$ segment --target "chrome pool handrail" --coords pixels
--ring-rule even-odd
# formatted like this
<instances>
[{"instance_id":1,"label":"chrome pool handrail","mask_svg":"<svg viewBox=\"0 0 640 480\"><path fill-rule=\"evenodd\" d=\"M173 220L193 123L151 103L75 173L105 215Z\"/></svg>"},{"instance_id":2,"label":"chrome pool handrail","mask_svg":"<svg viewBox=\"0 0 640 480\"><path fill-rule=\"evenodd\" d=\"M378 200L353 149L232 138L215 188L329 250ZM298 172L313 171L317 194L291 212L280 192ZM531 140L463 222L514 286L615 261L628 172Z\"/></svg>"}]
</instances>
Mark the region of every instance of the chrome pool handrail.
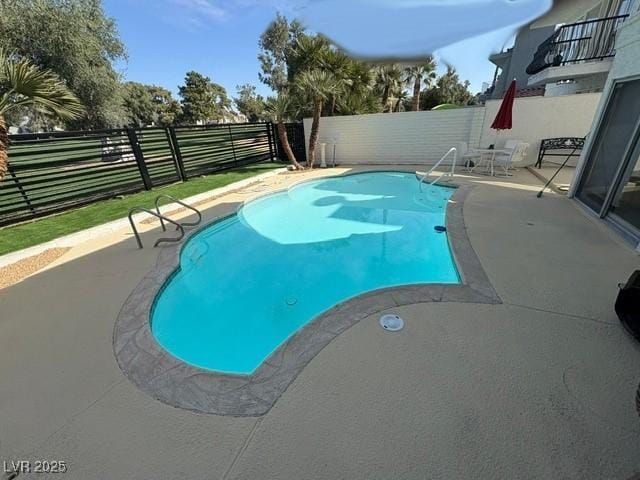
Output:
<instances>
[{"instance_id":1,"label":"chrome pool handrail","mask_svg":"<svg viewBox=\"0 0 640 480\"><path fill-rule=\"evenodd\" d=\"M421 178L419 178L420 190L422 192L422 185L425 181L425 179L431 175L443 162L449 155L453 153L453 161L451 167L451 171L440 175L440 176L430 183L430 185L434 185L442 179L446 177L446 178L453 177L455 173L455 168L457 160L457 148L453 147L448 152L444 154L438 162L427 172L423 174Z\"/></svg>"},{"instance_id":2,"label":"chrome pool handrail","mask_svg":"<svg viewBox=\"0 0 640 480\"><path fill-rule=\"evenodd\" d=\"M161 224L163 231L167 231L160 210L159 204L161 199L165 198L186 208L191 210L197 214L198 220L194 222L179 222L184 227L192 227L196 226L200 224L202 220L202 215L200 211L194 207L170 195L166 194L161 194L156 197L155 201L155 205L157 213L160 219Z\"/></svg>"},{"instance_id":3,"label":"chrome pool handrail","mask_svg":"<svg viewBox=\"0 0 640 480\"><path fill-rule=\"evenodd\" d=\"M181 241L185 234L184 228L181 224L154 211L138 206L130 208L128 217L139 248L143 250L143 245L140 236L133 220L133 214L136 212L144 212L151 215L175 225L180 232L180 236L176 238L160 238L155 242L154 247L157 247L161 243L173 243Z\"/></svg>"}]
</instances>

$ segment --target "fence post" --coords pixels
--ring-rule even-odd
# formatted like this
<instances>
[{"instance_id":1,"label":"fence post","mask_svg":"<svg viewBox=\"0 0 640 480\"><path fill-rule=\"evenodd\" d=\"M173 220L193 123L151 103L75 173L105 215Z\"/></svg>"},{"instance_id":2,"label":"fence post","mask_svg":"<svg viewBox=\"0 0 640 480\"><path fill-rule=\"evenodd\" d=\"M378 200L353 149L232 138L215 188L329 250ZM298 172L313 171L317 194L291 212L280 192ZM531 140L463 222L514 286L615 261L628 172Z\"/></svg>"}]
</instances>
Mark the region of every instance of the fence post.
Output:
<instances>
[{"instance_id":1,"label":"fence post","mask_svg":"<svg viewBox=\"0 0 640 480\"><path fill-rule=\"evenodd\" d=\"M237 159L235 149L234 141L232 132L231 128L231 124L229 124L228 127L229 136L231 141L232 153L233 153L234 163L237 163Z\"/></svg>"},{"instance_id":2,"label":"fence post","mask_svg":"<svg viewBox=\"0 0 640 480\"><path fill-rule=\"evenodd\" d=\"M183 173L177 158L176 150L174 146L169 127L167 127L164 129L167 141L171 154L176 172L178 176L179 180L184 181Z\"/></svg>"},{"instance_id":3,"label":"fence post","mask_svg":"<svg viewBox=\"0 0 640 480\"><path fill-rule=\"evenodd\" d=\"M170 126L167 130L168 130L170 137L170 144L174 153L179 172L181 177L183 181L188 181L188 177L185 170L184 165L183 159L177 138L174 126Z\"/></svg>"},{"instance_id":4,"label":"fence post","mask_svg":"<svg viewBox=\"0 0 640 480\"><path fill-rule=\"evenodd\" d=\"M267 130L269 146L270 154L270 161L273 162L275 161L275 154L278 148L275 138L274 125L272 121L267 124Z\"/></svg>"},{"instance_id":5,"label":"fence post","mask_svg":"<svg viewBox=\"0 0 640 480\"><path fill-rule=\"evenodd\" d=\"M11 164L8 165L8 171L17 187L26 204L32 213L35 214L36 212L27 194L18 178L13 170Z\"/></svg>"},{"instance_id":6,"label":"fence post","mask_svg":"<svg viewBox=\"0 0 640 480\"><path fill-rule=\"evenodd\" d=\"M147 167L145 163L143 154L139 144L138 138L136 133L133 128L127 128L127 133L132 150L140 172L145 189L149 190L153 187L152 183Z\"/></svg>"},{"instance_id":7,"label":"fence post","mask_svg":"<svg viewBox=\"0 0 640 480\"><path fill-rule=\"evenodd\" d=\"M301 123L296 123L290 124L292 128L291 132L294 132L292 136L294 139L294 143L296 146L296 156L298 159L298 161L307 162L306 151L306 142L304 130L304 123L300 122Z\"/></svg>"}]
</instances>

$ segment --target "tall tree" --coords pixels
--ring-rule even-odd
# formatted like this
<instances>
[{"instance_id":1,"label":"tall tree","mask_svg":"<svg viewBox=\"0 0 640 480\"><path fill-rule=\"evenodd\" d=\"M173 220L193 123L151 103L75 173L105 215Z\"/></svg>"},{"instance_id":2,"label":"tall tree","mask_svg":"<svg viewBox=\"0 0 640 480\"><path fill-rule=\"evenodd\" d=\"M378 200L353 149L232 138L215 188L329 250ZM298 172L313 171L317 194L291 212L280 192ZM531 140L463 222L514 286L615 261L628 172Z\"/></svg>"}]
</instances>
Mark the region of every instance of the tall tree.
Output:
<instances>
[{"instance_id":1,"label":"tall tree","mask_svg":"<svg viewBox=\"0 0 640 480\"><path fill-rule=\"evenodd\" d=\"M156 108L150 91L147 85L135 82L128 82L123 85L123 100L125 109L127 113L127 124L140 127L152 124L156 118Z\"/></svg>"},{"instance_id":2,"label":"tall tree","mask_svg":"<svg viewBox=\"0 0 640 480\"><path fill-rule=\"evenodd\" d=\"M328 116L334 116L337 108L337 100L339 96L345 97L349 92L349 88L357 79L353 77L354 71L353 67L354 61L342 52L334 48L326 48L323 60L323 67L331 73L339 83L339 90L331 95L328 107Z\"/></svg>"},{"instance_id":3,"label":"tall tree","mask_svg":"<svg viewBox=\"0 0 640 480\"><path fill-rule=\"evenodd\" d=\"M273 121L276 122L278 135L288 160L295 170L302 170L303 168L296 159L289 142L285 122L289 120L293 109L290 96L285 92L280 92L276 98L270 98L267 104L267 111Z\"/></svg>"},{"instance_id":4,"label":"tall tree","mask_svg":"<svg viewBox=\"0 0 640 480\"><path fill-rule=\"evenodd\" d=\"M181 117L183 113L181 105L179 102L171 97L164 100L163 106L159 112L159 116L157 121L158 125L165 127L173 125L177 123Z\"/></svg>"},{"instance_id":5,"label":"tall tree","mask_svg":"<svg viewBox=\"0 0 640 480\"><path fill-rule=\"evenodd\" d=\"M174 123L181 110L178 102L172 96L170 91L162 87L134 82L128 82L123 85L123 100L127 115L129 125L142 126L146 126L152 124L166 126Z\"/></svg>"},{"instance_id":6,"label":"tall tree","mask_svg":"<svg viewBox=\"0 0 640 480\"><path fill-rule=\"evenodd\" d=\"M303 35L297 41L289 56L289 74L292 78L296 87L294 90L297 94L299 104L312 106L311 114L313 119L308 150L308 167L313 169L315 161L315 152L319 134L320 120L325 105L330 104L330 109L334 111L337 96L345 91L348 82L341 71L339 75L333 73L344 69L344 59L339 56L324 37ZM305 112L305 108L300 109Z\"/></svg>"},{"instance_id":7,"label":"tall tree","mask_svg":"<svg viewBox=\"0 0 640 480\"><path fill-rule=\"evenodd\" d=\"M323 69L327 70L328 58L331 53L331 47L328 41L323 37L318 36L300 35L292 46L287 57L288 67L289 82L293 83L298 75L303 72L319 69Z\"/></svg>"},{"instance_id":8,"label":"tall tree","mask_svg":"<svg viewBox=\"0 0 640 480\"><path fill-rule=\"evenodd\" d=\"M182 108L179 102L175 99L173 97L170 91L162 87L153 85L148 87L149 91L152 97L155 108L155 116L154 123L164 127L172 125L176 123L182 113Z\"/></svg>"},{"instance_id":9,"label":"tall tree","mask_svg":"<svg viewBox=\"0 0 640 480\"><path fill-rule=\"evenodd\" d=\"M437 76L436 73L436 65L434 59L430 56L423 62L407 66L404 71L406 83L413 88L412 106L411 107L412 111L419 111L420 107L420 96L423 84L424 83L428 89Z\"/></svg>"},{"instance_id":10,"label":"tall tree","mask_svg":"<svg viewBox=\"0 0 640 480\"><path fill-rule=\"evenodd\" d=\"M350 59L347 69L347 73L345 79L345 84L343 93L337 97L337 113L344 115L352 115L372 113L378 113L381 108L379 100L374 89L373 74L373 70L371 66L363 62Z\"/></svg>"},{"instance_id":11,"label":"tall tree","mask_svg":"<svg viewBox=\"0 0 640 480\"><path fill-rule=\"evenodd\" d=\"M469 90L470 83L467 81L461 81L454 67L448 66L447 71L438 78L435 85L425 91L421 98L421 107L424 109L430 109L438 105L447 103L461 106L472 105L476 102L476 98Z\"/></svg>"},{"instance_id":12,"label":"tall tree","mask_svg":"<svg viewBox=\"0 0 640 480\"><path fill-rule=\"evenodd\" d=\"M408 102L409 98L409 93L405 90L399 90L394 98L394 102L395 102L392 106L394 112L396 113L405 111L405 106Z\"/></svg>"},{"instance_id":13,"label":"tall tree","mask_svg":"<svg viewBox=\"0 0 640 480\"><path fill-rule=\"evenodd\" d=\"M450 103L458 105L469 105L473 103L475 98L469 90L470 83L468 80L460 81L459 75L453 67L447 65L447 71L438 80L437 85L441 92L443 97L444 103Z\"/></svg>"},{"instance_id":14,"label":"tall tree","mask_svg":"<svg viewBox=\"0 0 640 480\"><path fill-rule=\"evenodd\" d=\"M325 70L316 69L305 71L299 74L297 78L297 88L303 95L307 95L311 98L313 106L313 116L308 151L308 159L307 164L310 169L314 168L316 147L318 140L321 115L324 103L334 94L338 92L340 88L340 82L330 73Z\"/></svg>"},{"instance_id":15,"label":"tall tree","mask_svg":"<svg viewBox=\"0 0 640 480\"><path fill-rule=\"evenodd\" d=\"M403 72L399 66L394 64L377 66L375 79L376 87L380 95L381 99L382 108L384 112L392 112L394 104L389 100L399 93L402 89Z\"/></svg>"},{"instance_id":16,"label":"tall tree","mask_svg":"<svg viewBox=\"0 0 640 480\"><path fill-rule=\"evenodd\" d=\"M299 37L303 36L304 28L298 21L289 22L283 15L278 14L276 18L268 27L261 36L259 42L260 52L258 57L261 67L261 71L259 74L260 81L272 88L275 92L284 92L288 87L290 78L288 70L288 55Z\"/></svg>"},{"instance_id":17,"label":"tall tree","mask_svg":"<svg viewBox=\"0 0 640 480\"><path fill-rule=\"evenodd\" d=\"M125 47L119 38L114 20L106 16L99 0L1 0L0 5L0 37L5 48L33 61L36 65L55 72L87 107L83 114L68 125L72 128L101 128L121 125L124 119L122 106L119 100L119 76L111 64L116 60L126 58Z\"/></svg>"},{"instance_id":18,"label":"tall tree","mask_svg":"<svg viewBox=\"0 0 640 480\"><path fill-rule=\"evenodd\" d=\"M298 116L313 115L313 102L308 95L302 95L300 89L294 88L298 75L306 71L324 70L332 74L342 87L324 104L324 113L328 115L343 114L372 113L380 110L379 102L372 84L372 67L367 63L350 58L323 37L307 33L299 23L287 21L283 16L278 15L275 21L267 28L260 41L261 53L259 57L261 64L260 80L277 92L287 92L299 107L297 111Z\"/></svg>"},{"instance_id":19,"label":"tall tree","mask_svg":"<svg viewBox=\"0 0 640 480\"><path fill-rule=\"evenodd\" d=\"M236 98L234 100L236 107L241 114L245 115L250 122L258 122L264 120L266 111L265 112L266 106L264 98L260 95L256 93L256 87L249 84L242 85L236 86L237 94Z\"/></svg>"},{"instance_id":20,"label":"tall tree","mask_svg":"<svg viewBox=\"0 0 640 480\"><path fill-rule=\"evenodd\" d=\"M230 101L224 88L220 85L212 82L210 78L194 71L191 71L186 74L184 85L179 87L179 93L182 100L182 107L183 111L182 118L182 123L191 123L217 121L222 119L230 106Z\"/></svg>"},{"instance_id":21,"label":"tall tree","mask_svg":"<svg viewBox=\"0 0 640 480\"><path fill-rule=\"evenodd\" d=\"M9 55L0 49L0 182L8 172L8 146L9 142L7 128L4 118L5 114L15 108L22 106L35 106L62 119L73 119L82 114L84 110L79 100L56 75L35 65L26 58L18 59L14 56Z\"/></svg>"}]
</instances>

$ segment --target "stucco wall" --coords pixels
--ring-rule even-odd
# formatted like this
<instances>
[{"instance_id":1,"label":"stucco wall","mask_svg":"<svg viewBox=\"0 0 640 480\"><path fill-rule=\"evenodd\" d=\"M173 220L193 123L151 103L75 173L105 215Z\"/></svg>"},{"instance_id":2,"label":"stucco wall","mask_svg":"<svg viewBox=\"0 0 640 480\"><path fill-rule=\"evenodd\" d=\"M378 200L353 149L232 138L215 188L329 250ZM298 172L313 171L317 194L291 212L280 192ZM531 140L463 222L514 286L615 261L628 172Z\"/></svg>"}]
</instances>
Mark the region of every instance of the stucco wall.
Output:
<instances>
[{"instance_id":1,"label":"stucco wall","mask_svg":"<svg viewBox=\"0 0 640 480\"><path fill-rule=\"evenodd\" d=\"M394 113L333 117L325 117L321 118L319 141L330 143L335 133L340 136L336 152L337 162L345 164L409 164L434 163L453 146L463 141L474 146L478 146L484 118L484 107L470 107L452 110ZM307 149L311 128L311 119L304 119L304 125ZM327 159L331 158L333 148L328 148ZM319 152L316 161L320 162Z\"/></svg>"},{"instance_id":2,"label":"stucco wall","mask_svg":"<svg viewBox=\"0 0 640 480\"><path fill-rule=\"evenodd\" d=\"M554 83L546 83L545 96L549 97L582 93L597 92L602 92L608 76L608 71L605 73L598 73L582 77L574 77L574 81L570 83L564 83L560 84ZM567 78L571 78L571 74L567 74ZM557 67L560 68L565 68L569 66ZM582 64L582 66L586 66L589 64ZM600 64L605 62L596 62Z\"/></svg>"},{"instance_id":3,"label":"stucco wall","mask_svg":"<svg viewBox=\"0 0 640 480\"><path fill-rule=\"evenodd\" d=\"M533 28L524 27L519 33L516 38L515 44L512 48L510 59L496 81L496 86L491 96L494 99L501 99L513 79L516 79L519 88L526 88L530 76L526 72L527 66L531 63L540 44L552 35L554 31L554 27Z\"/></svg>"},{"instance_id":4,"label":"stucco wall","mask_svg":"<svg viewBox=\"0 0 640 480\"><path fill-rule=\"evenodd\" d=\"M320 142L332 143L333 135L339 135L336 157L338 164L433 164L452 147L464 142L471 146L487 147L494 142L499 148L508 139L519 139L530 144L527 161L534 164L542 138L585 136L589 130L600 96L599 92L561 97L533 97L516 99L514 106L514 129L497 134L490 126L498 111L501 101L488 101L486 107L472 107L453 110L332 117L322 117L320 124ZM311 119L304 119L304 125L307 148L310 134ZM327 147L327 160L332 158L332 146ZM319 152L315 161L320 162Z\"/></svg>"},{"instance_id":5,"label":"stucco wall","mask_svg":"<svg viewBox=\"0 0 640 480\"><path fill-rule=\"evenodd\" d=\"M518 139L530 144L527 156L527 163L534 164L537 157L541 139L560 137L583 137L588 133L601 95L600 93L587 93L583 94L552 97L535 97L517 98L514 103L513 118L513 129L497 134L490 126L498 111L501 101L497 100L488 101L486 105L486 120L483 126L481 141L483 148L495 143L498 148L508 139Z\"/></svg>"}]
</instances>

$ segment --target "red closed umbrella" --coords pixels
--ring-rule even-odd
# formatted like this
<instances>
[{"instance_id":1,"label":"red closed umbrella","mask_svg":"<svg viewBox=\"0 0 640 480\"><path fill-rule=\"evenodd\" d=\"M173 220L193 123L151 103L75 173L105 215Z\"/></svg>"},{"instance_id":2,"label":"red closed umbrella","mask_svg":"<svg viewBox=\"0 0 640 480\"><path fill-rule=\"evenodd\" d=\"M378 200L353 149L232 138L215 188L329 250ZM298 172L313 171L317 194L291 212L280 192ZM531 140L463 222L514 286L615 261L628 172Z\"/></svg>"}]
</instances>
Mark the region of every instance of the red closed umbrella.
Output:
<instances>
[{"instance_id":1,"label":"red closed umbrella","mask_svg":"<svg viewBox=\"0 0 640 480\"><path fill-rule=\"evenodd\" d=\"M500 131L501 130L510 130L512 127L512 112L516 94L516 80L514 79L504 96L499 110L490 128Z\"/></svg>"}]
</instances>

